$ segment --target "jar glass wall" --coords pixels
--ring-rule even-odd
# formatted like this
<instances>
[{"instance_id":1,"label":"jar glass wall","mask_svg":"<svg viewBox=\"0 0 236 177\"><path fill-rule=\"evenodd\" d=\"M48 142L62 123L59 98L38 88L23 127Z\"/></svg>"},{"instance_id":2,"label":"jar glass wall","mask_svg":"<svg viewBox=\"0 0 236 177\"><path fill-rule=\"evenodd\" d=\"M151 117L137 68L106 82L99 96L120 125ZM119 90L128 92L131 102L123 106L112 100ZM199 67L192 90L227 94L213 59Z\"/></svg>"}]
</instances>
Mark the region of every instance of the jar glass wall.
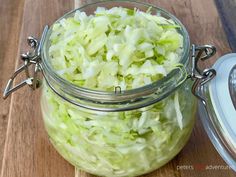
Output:
<instances>
[{"instance_id":1,"label":"jar glass wall","mask_svg":"<svg viewBox=\"0 0 236 177\"><path fill-rule=\"evenodd\" d=\"M163 100L150 106L135 110L119 112L106 112L94 111L78 107L64 100L52 91L45 81L42 91L41 104L45 126L52 143L59 153L67 160L77 167L90 173L102 176L135 176L147 173L156 169L168 162L181 150L186 143L191 133L194 124L195 104L194 98L191 94L190 83L186 82L176 91ZM182 120L177 117L182 113ZM178 106L180 107L181 113L178 112Z\"/></svg>"}]
</instances>

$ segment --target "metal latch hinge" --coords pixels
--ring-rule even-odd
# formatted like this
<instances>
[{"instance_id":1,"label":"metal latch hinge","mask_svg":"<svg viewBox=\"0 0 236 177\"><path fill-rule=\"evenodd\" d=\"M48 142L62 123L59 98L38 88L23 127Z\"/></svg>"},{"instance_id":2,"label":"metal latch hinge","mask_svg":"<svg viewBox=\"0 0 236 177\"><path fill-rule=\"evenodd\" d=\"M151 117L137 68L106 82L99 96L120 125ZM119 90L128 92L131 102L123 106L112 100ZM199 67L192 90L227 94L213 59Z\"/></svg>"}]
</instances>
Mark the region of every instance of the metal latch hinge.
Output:
<instances>
[{"instance_id":1,"label":"metal latch hinge","mask_svg":"<svg viewBox=\"0 0 236 177\"><path fill-rule=\"evenodd\" d=\"M194 83L192 87L192 92L205 106L206 104L205 100L199 93L199 88L208 82L216 76L216 71L212 68L207 68L203 70L202 71L198 65L200 60L204 61L205 60L209 59L211 57L216 53L216 49L214 46L210 45L197 46L193 44L192 46L191 53L192 53L191 60L191 72L189 76L193 81L194 79Z\"/></svg>"},{"instance_id":2,"label":"metal latch hinge","mask_svg":"<svg viewBox=\"0 0 236 177\"><path fill-rule=\"evenodd\" d=\"M3 98L5 99L12 93L17 90L26 85L29 85L33 90L39 87L40 87L40 81L38 75L42 68L41 65L41 50L48 30L48 26L45 26L45 27L41 38L39 42L36 38L30 36L30 37L27 38L28 45L34 50L24 53L25 54L21 54L21 58L24 62L24 64L17 69L13 74L8 81L5 89L3 94ZM25 73L26 79L14 86L13 85L14 80L17 76L19 74L24 71ZM30 74L29 66L34 65L34 69L32 74Z\"/></svg>"}]
</instances>

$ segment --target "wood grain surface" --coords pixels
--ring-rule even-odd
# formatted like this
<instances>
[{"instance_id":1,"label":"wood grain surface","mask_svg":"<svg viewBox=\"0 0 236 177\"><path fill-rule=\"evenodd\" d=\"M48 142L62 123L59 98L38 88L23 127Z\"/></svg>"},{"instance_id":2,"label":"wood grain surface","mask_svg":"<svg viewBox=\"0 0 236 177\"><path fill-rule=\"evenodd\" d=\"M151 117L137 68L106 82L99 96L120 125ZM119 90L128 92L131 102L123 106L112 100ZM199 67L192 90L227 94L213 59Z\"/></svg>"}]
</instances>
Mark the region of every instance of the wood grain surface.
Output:
<instances>
[{"instance_id":1,"label":"wood grain surface","mask_svg":"<svg viewBox=\"0 0 236 177\"><path fill-rule=\"evenodd\" d=\"M215 0L217 8L218 8L219 14L222 20L223 26L227 35L227 38L231 47L233 52L236 52L236 16L236 0L227 0L221 1L223 0Z\"/></svg>"},{"instance_id":2,"label":"wood grain surface","mask_svg":"<svg viewBox=\"0 0 236 177\"><path fill-rule=\"evenodd\" d=\"M21 0L17 1L13 0L8 0L10 1L6 1L3 5L1 2L0 9L0 63L1 61L0 68L1 73L0 76L0 90L2 91L4 87L6 79L12 72L15 68L15 59L17 54L18 48L19 35L21 27L21 18L23 10L23 1ZM6 135L7 125L10 107L10 103L11 99L9 99L3 102L3 100L0 101L0 134L0 169L1 169L4 150L5 139ZM11 9L15 9L14 11Z\"/></svg>"},{"instance_id":3,"label":"wood grain surface","mask_svg":"<svg viewBox=\"0 0 236 177\"><path fill-rule=\"evenodd\" d=\"M67 176L70 177L74 176L74 168L59 156L52 146L50 144L44 129L41 117L39 103L40 89L34 92L26 87L17 92L17 94L13 94L11 100L10 112L9 116L5 147L3 157L1 177L63 177ZM19 48L18 57L20 52L26 51L28 48L26 42L26 37L32 34L38 38L45 24L50 24L59 17L69 10L73 8L74 2L68 3L68 0L49 0L51 1L43 0L25 0L24 4L22 20L22 26L20 32ZM17 66L21 65L19 58L14 56L10 59L15 62ZM24 74L20 77L15 81L18 82L24 78ZM15 7L13 7L10 11L13 11ZM4 80L6 83L6 78Z\"/></svg>"},{"instance_id":4,"label":"wood grain surface","mask_svg":"<svg viewBox=\"0 0 236 177\"><path fill-rule=\"evenodd\" d=\"M48 138L43 126L39 104L40 90L33 91L26 87L14 93L7 101L0 100L0 166L1 173L0 177L92 177L94 176L76 169L67 162L57 153L49 142ZM27 36L32 35L39 37L45 24L50 24L66 12L87 3L96 2L91 0L0 0L0 59L1 63L0 68L1 73L0 78L0 88L3 89L7 79L13 71L15 66L19 66L21 63L18 56L23 51L27 50L26 40ZM225 34L223 30L222 23L213 0L157 0L150 0L145 2L147 2L166 9L177 16L186 26L191 38L191 42L197 44L214 44L218 50L217 55L210 61L203 64L203 67L211 65L220 56L231 51ZM225 163L213 147L196 115L196 124L191 137L188 143L184 148L173 160L163 167L149 174L142 177L223 177L235 177L236 173L231 170L203 170L208 165L226 165ZM183 165L190 166L194 166L195 170L178 170L178 167ZM19 82L25 76L20 76L15 82Z\"/></svg>"}]
</instances>

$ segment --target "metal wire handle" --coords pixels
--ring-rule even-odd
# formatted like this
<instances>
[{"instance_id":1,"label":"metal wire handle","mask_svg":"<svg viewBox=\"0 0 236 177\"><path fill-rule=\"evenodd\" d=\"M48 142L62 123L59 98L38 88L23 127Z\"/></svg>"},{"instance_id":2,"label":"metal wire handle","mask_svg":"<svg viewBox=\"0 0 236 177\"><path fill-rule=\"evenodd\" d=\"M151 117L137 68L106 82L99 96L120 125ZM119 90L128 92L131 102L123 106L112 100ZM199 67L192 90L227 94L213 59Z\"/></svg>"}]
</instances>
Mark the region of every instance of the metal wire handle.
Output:
<instances>
[{"instance_id":1,"label":"metal wire handle","mask_svg":"<svg viewBox=\"0 0 236 177\"><path fill-rule=\"evenodd\" d=\"M48 26L45 26L41 39L38 43L38 41L37 39L31 36L27 38L27 41L28 45L34 50L21 54L21 58L24 62L24 64L17 69L10 78L7 83L7 85L5 89L3 94L3 98L5 99L12 93L17 90L26 85L28 85L34 90L39 87L40 87L41 83L39 79L38 74L41 70L41 64L40 66L41 56L41 51L42 45L45 39L47 31L48 31ZM25 71L25 75L26 79L14 86L13 85L14 80L22 71ZM30 74L29 67L33 64L34 66L34 70L32 75Z\"/></svg>"},{"instance_id":2,"label":"metal wire handle","mask_svg":"<svg viewBox=\"0 0 236 177\"><path fill-rule=\"evenodd\" d=\"M191 52L192 50L192 58L191 56L192 61L190 62L192 62L190 78L193 80L195 80L194 83L192 87L192 92L206 107L206 102L204 98L199 94L199 90L201 87L202 86L208 82L216 76L216 71L212 68L208 68L203 70L203 71L198 67L199 60L203 60L203 61L210 58L211 57L216 53L216 49L214 46L210 45L197 46L193 44L192 47Z\"/></svg>"}]
</instances>

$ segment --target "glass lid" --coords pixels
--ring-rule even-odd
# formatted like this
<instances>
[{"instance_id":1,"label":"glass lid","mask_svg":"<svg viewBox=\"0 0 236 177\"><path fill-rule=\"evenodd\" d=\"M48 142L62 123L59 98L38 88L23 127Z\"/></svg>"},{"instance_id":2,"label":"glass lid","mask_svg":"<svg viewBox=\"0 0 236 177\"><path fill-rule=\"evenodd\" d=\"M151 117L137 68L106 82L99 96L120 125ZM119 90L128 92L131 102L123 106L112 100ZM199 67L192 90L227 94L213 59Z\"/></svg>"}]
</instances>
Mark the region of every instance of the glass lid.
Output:
<instances>
[{"instance_id":1,"label":"glass lid","mask_svg":"<svg viewBox=\"0 0 236 177\"><path fill-rule=\"evenodd\" d=\"M203 103L199 104L200 109L199 113L203 123L205 129L210 138L210 139L217 150L223 158L230 166L236 172L236 53L231 53L233 54L228 54L222 57L214 64L213 68L217 72L216 77L209 82L208 87L205 86L204 95L206 102L206 110Z\"/></svg>"}]
</instances>

